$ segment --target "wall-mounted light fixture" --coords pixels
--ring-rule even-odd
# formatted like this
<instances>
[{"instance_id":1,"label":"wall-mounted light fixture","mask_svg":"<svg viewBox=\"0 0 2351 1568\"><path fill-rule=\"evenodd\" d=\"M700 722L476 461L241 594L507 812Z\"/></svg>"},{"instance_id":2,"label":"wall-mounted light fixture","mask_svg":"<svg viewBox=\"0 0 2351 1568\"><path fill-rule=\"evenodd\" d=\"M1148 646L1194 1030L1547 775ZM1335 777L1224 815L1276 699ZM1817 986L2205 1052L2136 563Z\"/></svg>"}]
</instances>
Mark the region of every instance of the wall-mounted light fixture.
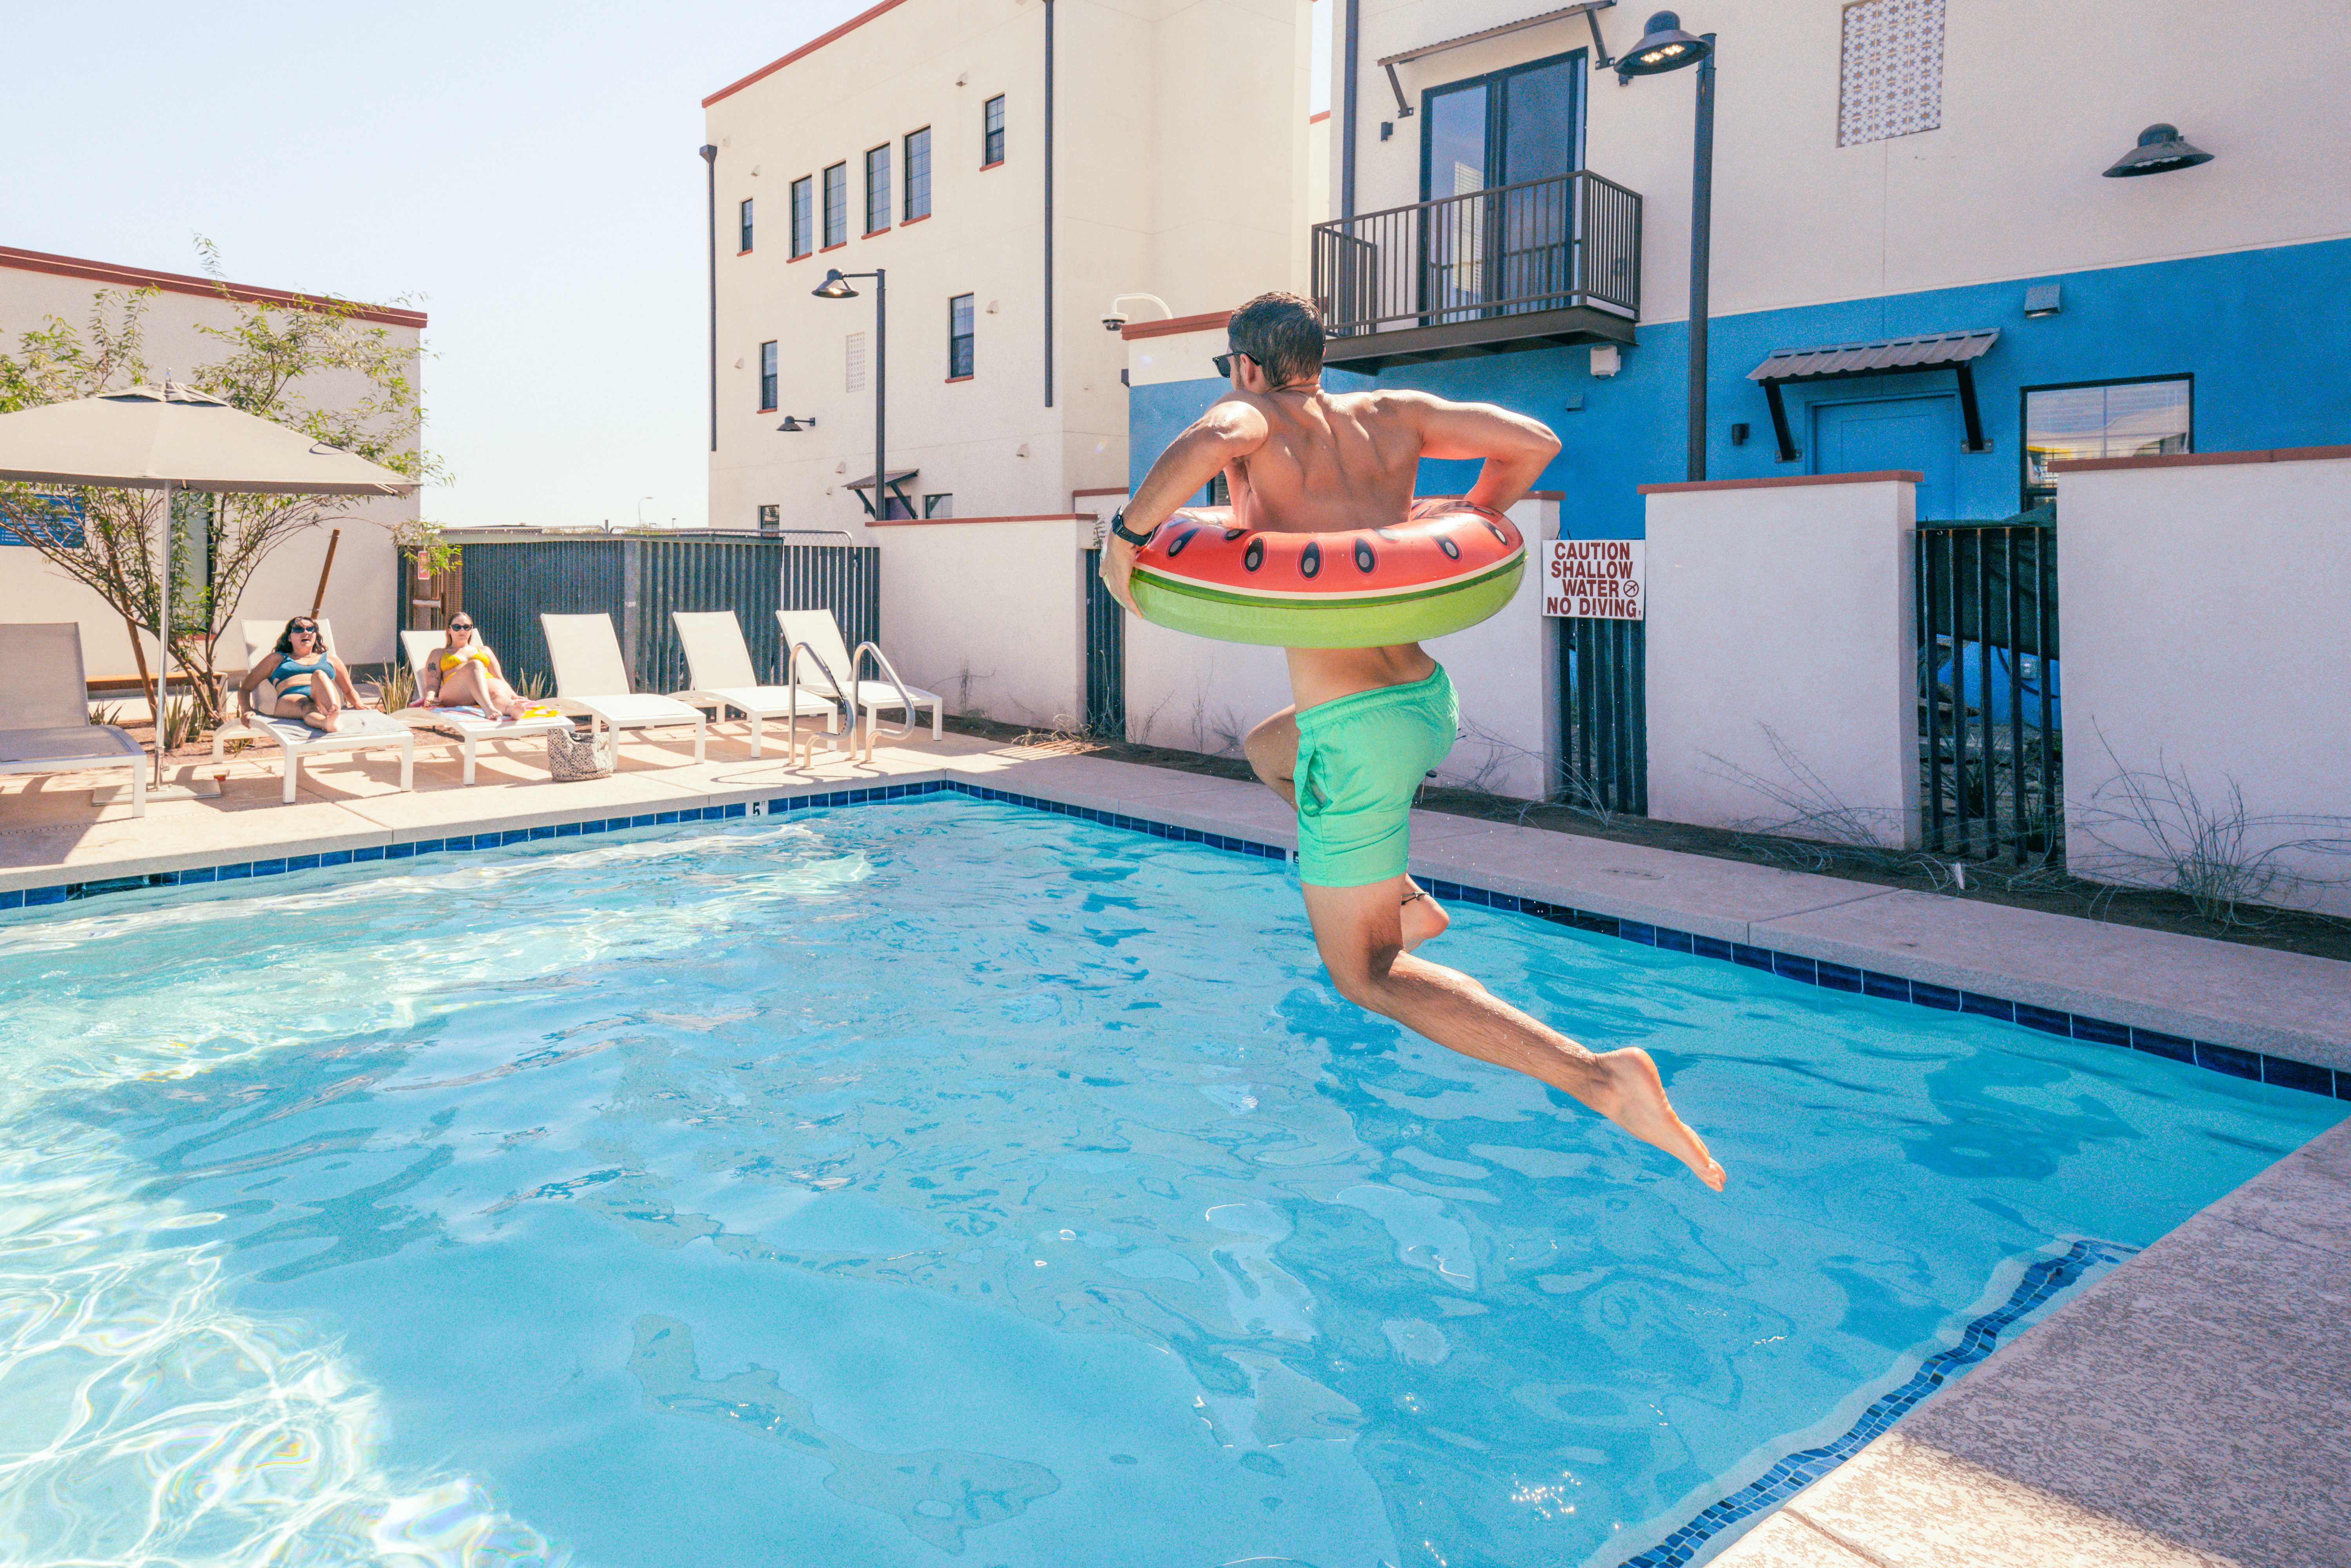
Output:
<instances>
[{"instance_id":1,"label":"wall-mounted light fixture","mask_svg":"<svg viewBox=\"0 0 2351 1568\"><path fill-rule=\"evenodd\" d=\"M1621 347L1615 344L1598 344L1590 348L1590 373L1596 378L1613 377L1620 372L1622 362Z\"/></svg>"},{"instance_id":2,"label":"wall-mounted light fixture","mask_svg":"<svg viewBox=\"0 0 2351 1568\"><path fill-rule=\"evenodd\" d=\"M779 432L794 433L816 428L817 421L815 416L804 417L787 415L776 428Z\"/></svg>"},{"instance_id":3,"label":"wall-mounted light fixture","mask_svg":"<svg viewBox=\"0 0 2351 1568\"><path fill-rule=\"evenodd\" d=\"M2137 145L2103 172L2105 177L2114 178L2143 176L2192 167L2212 161L2213 155L2187 141L2175 125L2159 122L2147 126L2139 135Z\"/></svg>"},{"instance_id":4,"label":"wall-mounted light fixture","mask_svg":"<svg viewBox=\"0 0 2351 1568\"><path fill-rule=\"evenodd\" d=\"M2060 285L2052 283L2029 286L2025 295L2023 312L2028 319L2038 319L2058 314L2062 308L2062 290Z\"/></svg>"}]
</instances>

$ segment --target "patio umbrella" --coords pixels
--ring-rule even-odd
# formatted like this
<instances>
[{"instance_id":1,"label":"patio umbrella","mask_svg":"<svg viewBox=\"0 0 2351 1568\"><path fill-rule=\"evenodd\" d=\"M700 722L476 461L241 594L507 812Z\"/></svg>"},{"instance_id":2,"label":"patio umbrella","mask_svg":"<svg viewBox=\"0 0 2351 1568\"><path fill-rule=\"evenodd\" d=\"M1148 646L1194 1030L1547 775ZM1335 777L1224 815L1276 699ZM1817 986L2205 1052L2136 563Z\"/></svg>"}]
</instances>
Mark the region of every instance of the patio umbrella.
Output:
<instances>
[{"instance_id":1,"label":"patio umbrella","mask_svg":"<svg viewBox=\"0 0 2351 1568\"><path fill-rule=\"evenodd\" d=\"M0 481L162 490L164 519L154 777L162 782L164 728L162 700L168 683L173 494L178 491L372 497L413 494L418 483L394 471L243 411L167 378L162 386L140 385L125 391L0 414Z\"/></svg>"}]
</instances>

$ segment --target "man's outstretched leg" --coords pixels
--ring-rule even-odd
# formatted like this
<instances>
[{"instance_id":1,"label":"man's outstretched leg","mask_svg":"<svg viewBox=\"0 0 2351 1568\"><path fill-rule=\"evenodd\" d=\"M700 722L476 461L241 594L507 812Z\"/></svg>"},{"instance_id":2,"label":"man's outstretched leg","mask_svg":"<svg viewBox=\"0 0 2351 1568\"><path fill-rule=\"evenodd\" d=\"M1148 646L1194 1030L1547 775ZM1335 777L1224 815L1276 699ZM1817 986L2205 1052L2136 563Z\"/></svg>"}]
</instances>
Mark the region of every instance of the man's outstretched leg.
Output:
<instances>
[{"instance_id":1,"label":"man's outstretched leg","mask_svg":"<svg viewBox=\"0 0 2351 1568\"><path fill-rule=\"evenodd\" d=\"M1295 771L1300 739L1294 708L1285 707L1256 726L1243 741L1244 753L1257 777L1288 804L1296 807ZM1448 928L1449 915L1437 900L1407 878L1399 896L1402 948L1408 953Z\"/></svg>"},{"instance_id":2,"label":"man's outstretched leg","mask_svg":"<svg viewBox=\"0 0 2351 1568\"><path fill-rule=\"evenodd\" d=\"M1337 988L1352 1002L1399 1022L1452 1051L1527 1074L1564 1092L1637 1138L1674 1155L1712 1189L1722 1190L1726 1176L1698 1136L1673 1112L1652 1059L1638 1048L1593 1052L1492 996L1468 976L1414 956L1405 949L1399 901L1410 890L1407 877L1352 887L1304 886L1302 890L1321 954Z\"/></svg>"}]
</instances>

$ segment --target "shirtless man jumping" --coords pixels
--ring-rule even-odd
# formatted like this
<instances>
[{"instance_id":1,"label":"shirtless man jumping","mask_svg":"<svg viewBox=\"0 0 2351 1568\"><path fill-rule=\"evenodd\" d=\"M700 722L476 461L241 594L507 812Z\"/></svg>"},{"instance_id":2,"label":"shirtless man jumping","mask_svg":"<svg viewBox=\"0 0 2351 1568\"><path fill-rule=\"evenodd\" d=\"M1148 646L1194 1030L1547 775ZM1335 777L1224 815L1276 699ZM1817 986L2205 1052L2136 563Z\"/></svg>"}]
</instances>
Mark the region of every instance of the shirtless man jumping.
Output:
<instances>
[{"instance_id":1,"label":"shirtless man jumping","mask_svg":"<svg viewBox=\"0 0 2351 1568\"><path fill-rule=\"evenodd\" d=\"M1445 672L1417 643L1376 648L1286 650L1294 706L1268 718L1247 737L1246 752L1258 777L1298 809L1301 889L1322 959L1342 995L1456 1051L1525 1073L1568 1093L1637 1138L1670 1153L1718 1191L1726 1178L1701 1139L1671 1109L1652 1059L1638 1048L1595 1053L1489 994L1471 977L1417 956L1414 949L1446 928L1447 915L1406 875L1410 804L1422 779L1453 747L1458 720L1454 693ZM1468 501L1499 513L1524 497L1560 445L1543 424L1489 404L1463 404L1405 390L1333 394L1320 386L1324 332L1311 305L1295 295L1273 292L1245 304L1228 322L1229 353L1217 361L1233 389L1167 447L1132 497L1102 554L1102 576L1113 595L1133 611L1129 583L1141 541L1220 472L1228 474L1238 524L1266 531L1343 530L1400 523L1410 507L1421 458L1485 460Z\"/></svg>"}]
</instances>

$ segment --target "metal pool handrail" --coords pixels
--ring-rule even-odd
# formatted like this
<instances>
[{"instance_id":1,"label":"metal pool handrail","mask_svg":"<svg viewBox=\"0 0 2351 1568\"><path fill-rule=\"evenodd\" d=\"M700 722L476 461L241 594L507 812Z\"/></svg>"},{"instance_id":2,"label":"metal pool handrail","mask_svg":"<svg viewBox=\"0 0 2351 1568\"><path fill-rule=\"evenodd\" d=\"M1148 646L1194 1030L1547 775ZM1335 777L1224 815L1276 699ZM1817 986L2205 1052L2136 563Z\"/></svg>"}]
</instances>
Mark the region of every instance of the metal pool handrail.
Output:
<instances>
[{"instance_id":1,"label":"metal pool handrail","mask_svg":"<svg viewBox=\"0 0 2351 1568\"><path fill-rule=\"evenodd\" d=\"M915 707L910 693L882 650L872 641L860 643L852 655L852 687L850 693L850 712L852 745L855 739L858 706L854 690L854 681L864 654L870 651L883 674L896 691L906 720L885 732L893 739L912 735L914 727ZM866 719L864 759L871 762L878 721L869 707Z\"/></svg>"},{"instance_id":2,"label":"metal pool handrail","mask_svg":"<svg viewBox=\"0 0 2351 1568\"><path fill-rule=\"evenodd\" d=\"M844 689L820 654L808 642L794 642L787 655L786 685L794 699L788 718L787 756L796 763L799 756L797 728L799 714L798 696L801 688L798 679L798 666L800 654L806 653L831 688L837 699L844 697L850 704L851 741L853 748L856 715L853 688ZM815 741L812 737L809 748L809 763L812 768Z\"/></svg>"}]
</instances>

